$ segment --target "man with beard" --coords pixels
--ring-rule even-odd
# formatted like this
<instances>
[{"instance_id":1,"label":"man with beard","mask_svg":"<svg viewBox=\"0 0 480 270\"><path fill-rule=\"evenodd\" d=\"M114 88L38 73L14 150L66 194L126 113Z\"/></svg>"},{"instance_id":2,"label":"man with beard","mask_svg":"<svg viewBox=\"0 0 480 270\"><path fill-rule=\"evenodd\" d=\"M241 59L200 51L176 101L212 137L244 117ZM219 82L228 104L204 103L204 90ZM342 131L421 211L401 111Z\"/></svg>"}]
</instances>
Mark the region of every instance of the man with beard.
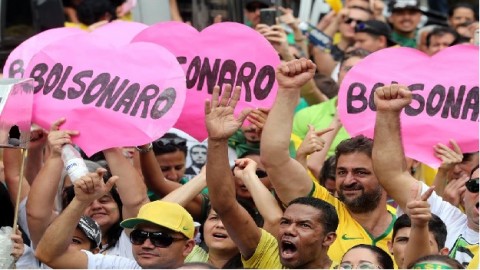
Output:
<instances>
[{"instance_id":1,"label":"man with beard","mask_svg":"<svg viewBox=\"0 0 480 270\"><path fill-rule=\"evenodd\" d=\"M410 104L412 100L412 93L406 86L393 85L376 88L374 98L377 111L375 127L375 143L373 151L373 160L378 178L385 189L398 204L401 209L405 209L409 199L410 187L416 183L421 184L421 195L427 190L428 186L422 182L420 183L405 170L405 160L400 129L400 114L403 108ZM445 223L448 229L448 233L445 246L449 248L449 256L466 266L470 263L479 250L479 240L478 236L479 228L479 175L478 164L471 170L469 179L465 184L465 191L463 199L465 210L465 214L450 203L444 201L434 192L428 200L432 214L438 215Z\"/></svg>"},{"instance_id":2,"label":"man with beard","mask_svg":"<svg viewBox=\"0 0 480 270\"><path fill-rule=\"evenodd\" d=\"M283 72L277 72L276 77L280 86L278 90L276 100L265 125L261 147L261 158L276 192L281 201L286 204L299 197L310 196L324 200L336 208L340 221L336 232L338 236L336 240L329 249L329 257L334 261L340 261L343 254L350 248L359 244L377 245L388 253L387 243L391 240L392 229L395 219L393 214L387 211L386 202L386 193L379 184L372 167L371 154L373 144L371 140L362 136L345 140L336 147L336 188L339 196L339 200L333 196L323 187L311 179L302 165L288 156L288 148L289 138L292 127L293 112L303 84L314 75L315 65L309 61L304 60L283 67Z\"/></svg>"},{"instance_id":3,"label":"man with beard","mask_svg":"<svg viewBox=\"0 0 480 270\"><path fill-rule=\"evenodd\" d=\"M242 124L249 113L249 109L244 109L236 119L234 115L235 107L240 97L240 87L236 87L232 94L232 87L228 84L223 91L223 96L219 99L220 88L216 86L213 91L212 100L205 105L206 123L208 133L207 170L207 183L210 193L211 204L219 216L230 237L236 244L241 254L244 267L248 269L276 269L285 267L292 268L328 269L332 267L332 261L327 254L329 247L336 238L335 230L338 224L338 217L334 208L329 204L319 199L306 197L298 198L289 203L280 221L277 238L266 231L257 227L253 219L235 198L235 189L228 161L227 140ZM253 160L237 161L237 168L235 174L244 178L256 178L257 165ZM277 69L277 76L281 73L286 74L296 65L302 65L313 73L316 66L310 61L304 59L290 61ZM279 90L284 86L279 80ZM296 73L303 74L303 70L299 69Z\"/></svg>"},{"instance_id":4,"label":"man with beard","mask_svg":"<svg viewBox=\"0 0 480 270\"><path fill-rule=\"evenodd\" d=\"M417 27L420 21L422 13L421 12L418 1L414 0L398 0L390 2L390 7L391 15L388 20L392 25L393 31L392 35L392 39L397 43L403 46L414 48L416 47L416 39L415 41Z\"/></svg>"}]
</instances>

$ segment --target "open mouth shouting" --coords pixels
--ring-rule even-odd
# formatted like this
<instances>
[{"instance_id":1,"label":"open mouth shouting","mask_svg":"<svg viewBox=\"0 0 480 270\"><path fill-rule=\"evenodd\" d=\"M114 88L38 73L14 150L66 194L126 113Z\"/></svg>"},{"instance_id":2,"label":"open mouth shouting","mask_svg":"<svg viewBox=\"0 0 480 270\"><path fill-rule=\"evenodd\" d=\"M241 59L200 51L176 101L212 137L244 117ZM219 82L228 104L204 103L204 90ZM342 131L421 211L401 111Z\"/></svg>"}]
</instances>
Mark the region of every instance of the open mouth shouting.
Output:
<instances>
[{"instance_id":1,"label":"open mouth shouting","mask_svg":"<svg viewBox=\"0 0 480 270\"><path fill-rule=\"evenodd\" d=\"M280 244L280 255L283 260L289 260L293 258L294 258L297 253L297 249L296 245L292 242L288 240L282 240Z\"/></svg>"}]
</instances>

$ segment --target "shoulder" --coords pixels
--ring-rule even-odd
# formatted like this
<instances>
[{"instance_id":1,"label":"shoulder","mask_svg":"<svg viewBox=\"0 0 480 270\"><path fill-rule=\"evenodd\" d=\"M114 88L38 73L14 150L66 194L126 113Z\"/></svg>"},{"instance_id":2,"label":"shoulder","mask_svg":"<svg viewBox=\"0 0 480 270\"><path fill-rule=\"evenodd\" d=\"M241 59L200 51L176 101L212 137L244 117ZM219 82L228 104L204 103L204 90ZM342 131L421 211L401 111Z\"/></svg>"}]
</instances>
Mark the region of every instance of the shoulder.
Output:
<instances>
[{"instance_id":1,"label":"shoulder","mask_svg":"<svg viewBox=\"0 0 480 270\"><path fill-rule=\"evenodd\" d=\"M83 251L87 255L88 265L88 269L140 269L141 267L137 264L135 260L132 260L124 257L118 256L107 255L99 254L94 254L88 251Z\"/></svg>"}]
</instances>

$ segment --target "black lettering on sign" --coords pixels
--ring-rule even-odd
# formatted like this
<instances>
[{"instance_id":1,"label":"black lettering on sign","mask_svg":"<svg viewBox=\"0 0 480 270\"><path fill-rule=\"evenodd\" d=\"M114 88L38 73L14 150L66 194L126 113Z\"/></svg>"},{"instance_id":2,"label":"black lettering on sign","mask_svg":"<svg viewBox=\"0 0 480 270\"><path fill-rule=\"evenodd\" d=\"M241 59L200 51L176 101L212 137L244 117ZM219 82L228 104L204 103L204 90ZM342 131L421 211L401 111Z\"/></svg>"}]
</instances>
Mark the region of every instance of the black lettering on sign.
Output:
<instances>
[{"instance_id":1,"label":"black lettering on sign","mask_svg":"<svg viewBox=\"0 0 480 270\"><path fill-rule=\"evenodd\" d=\"M82 103L85 104L89 104L95 101L105 90L110 81L110 74L106 73L101 73L92 81L86 90L86 91L82 99ZM94 94L94 90L98 85L98 91Z\"/></svg>"},{"instance_id":2,"label":"black lettering on sign","mask_svg":"<svg viewBox=\"0 0 480 270\"><path fill-rule=\"evenodd\" d=\"M255 98L258 100L262 100L266 98L269 94L275 82L275 71L273 67L271 66L265 66L260 69L260 70L255 81L254 92ZM264 87L262 89L262 84L263 84L266 78L268 78L268 80ZM248 101L250 100L245 100Z\"/></svg>"},{"instance_id":3,"label":"black lettering on sign","mask_svg":"<svg viewBox=\"0 0 480 270\"><path fill-rule=\"evenodd\" d=\"M442 118L446 119L450 117L456 119L458 119L460 115L461 107L463 100L465 92L465 85L461 85L459 89L457 98L456 96L455 98L455 87L451 86L448 91L444 107L443 108L441 116Z\"/></svg>"},{"instance_id":4,"label":"black lettering on sign","mask_svg":"<svg viewBox=\"0 0 480 270\"><path fill-rule=\"evenodd\" d=\"M232 60L226 60L222 65L220 71L217 85L222 89L224 84L229 84L233 86L235 83L237 68L236 63ZM213 88L209 90L209 94L212 94L213 90ZM201 88L197 87L197 90L201 90Z\"/></svg>"},{"instance_id":5,"label":"black lettering on sign","mask_svg":"<svg viewBox=\"0 0 480 270\"><path fill-rule=\"evenodd\" d=\"M218 76L220 65L220 59L216 59L214 63L213 68L210 67L210 63L208 58L206 58L203 63L200 72L198 79L197 87L197 91L202 89L204 85L205 79L207 80L207 89L212 89L213 92L213 87L215 86L216 80Z\"/></svg>"},{"instance_id":6,"label":"black lettering on sign","mask_svg":"<svg viewBox=\"0 0 480 270\"><path fill-rule=\"evenodd\" d=\"M182 65L187 63L187 58L182 56L178 56L180 57L177 57L177 61L180 62L178 63Z\"/></svg>"},{"instance_id":7,"label":"black lettering on sign","mask_svg":"<svg viewBox=\"0 0 480 270\"><path fill-rule=\"evenodd\" d=\"M140 87L139 83L135 83L129 86L129 87L123 94L117 102L113 109L115 111L119 111L122 106L124 107L122 113L127 114L130 110L138 94Z\"/></svg>"},{"instance_id":8,"label":"black lettering on sign","mask_svg":"<svg viewBox=\"0 0 480 270\"><path fill-rule=\"evenodd\" d=\"M66 96L66 92L62 89L70 74L72 70L72 66L68 66L63 74L61 79L54 92L53 93L52 97L53 97L60 100L64 100Z\"/></svg>"},{"instance_id":9,"label":"black lettering on sign","mask_svg":"<svg viewBox=\"0 0 480 270\"><path fill-rule=\"evenodd\" d=\"M256 67L253 63L249 62L245 62L240 68L237 75L237 81L235 86L239 86L244 88L245 90L245 101L250 102L251 100L251 93L252 91L250 85L251 80L255 77ZM248 71L248 73L245 72Z\"/></svg>"},{"instance_id":10,"label":"black lettering on sign","mask_svg":"<svg viewBox=\"0 0 480 270\"><path fill-rule=\"evenodd\" d=\"M475 87L474 87L469 91L465 100L464 106L463 108L462 115L461 119L467 119L469 111L473 111L471 113L470 121L478 121L479 109L479 87L477 86Z\"/></svg>"},{"instance_id":11,"label":"black lettering on sign","mask_svg":"<svg viewBox=\"0 0 480 270\"><path fill-rule=\"evenodd\" d=\"M45 85L43 89L44 96L50 93L58 83L61 77L63 70L63 65L59 63L56 63L53 67L46 79L45 81Z\"/></svg>"},{"instance_id":12,"label":"black lettering on sign","mask_svg":"<svg viewBox=\"0 0 480 270\"><path fill-rule=\"evenodd\" d=\"M424 89L424 84L413 84L407 87L409 88L409 89L412 93L412 102L408 105L405 108L405 113L410 116L415 116L420 114L424 109L425 105L425 101L423 97L419 94L413 93L416 91L423 91ZM415 103L418 103L418 107L416 109L414 106Z\"/></svg>"},{"instance_id":13,"label":"black lettering on sign","mask_svg":"<svg viewBox=\"0 0 480 270\"><path fill-rule=\"evenodd\" d=\"M363 112L367 107L368 106L368 102L366 97L365 96L366 90L367 90L365 85L361 83L357 82L355 82L350 85L347 91L347 113L351 114L355 114ZM360 101L361 105L355 107L353 103L356 101ZM355 93L354 95L354 90L358 90L356 95Z\"/></svg>"},{"instance_id":14,"label":"black lettering on sign","mask_svg":"<svg viewBox=\"0 0 480 270\"><path fill-rule=\"evenodd\" d=\"M147 118L150 101L156 97L160 91L160 89L155 85L151 84L151 85L146 86L142 91L137 99L133 108L130 114L131 116L135 116L137 114L138 110L142 104L143 102L143 107L141 115L141 118Z\"/></svg>"},{"instance_id":15,"label":"black lettering on sign","mask_svg":"<svg viewBox=\"0 0 480 270\"><path fill-rule=\"evenodd\" d=\"M45 83L44 78L43 80L43 75L47 72L49 68L47 64L43 63L38 63L31 71L29 77L34 79L37 84L38 85L34 87L34 92L35 94L40 91L41 91Z\"/></svg>"},{"instance_id":16,"label":"black lettering on sign","mask_svg":"<svg viewBox=\"0 0 480 270\"><path fill-rule=\"evenodd\" d=\"M105 103L105 108L110 109L115 103L125 88L126 88L130 81L126 79L122 83L119 87L119 88L115 90L117 84L120 78L116 76L112 82L108 85L95 105L95 106L99 107L103 106L104 101Z\"/></svg>"},{"instance_id":17,"label":"black lettering on sign","mask_svg":"<svg viewBox=\"0 0 480 270\"><path fill-rule=\"evenodd\" d=\"M16 59L10 64L9 69L9 77L11 78L15 78L17 74L21 75L17 78L22 78L24 74L25 71L23 67L24 67L24 61L21 59Z\"/></svg>"},{"instance_id":18,"label":"black lettering on sign","mask_svg":"<svg viewBox=\"0 0 480 270\"><path fill-rule=\"evenodd\" d=\"M377 88L385 86L383 85L385 84L378 82L372 88L372 90L370 94L369 101L369 107L372 111L376 111L376 106L374 100L374 95Z\"/></svg>"},{"instance_id":19,"label":"black lettering on sign","mask_svg":"<svg viewBox=\"0 0 480 270\"><path fill-rule=\"evenodd\" d=\"M67 91L68 91L67 97L70 99L74 99L80 97L84 92L86 88L86 83L81 79L86 78L91 78L93 75L93 70L85 70L87 71L82 71L78 73L73 77L72 81L80 87L78 90L72 87L69 87Z\"/></svg>"},{"instance_id":20,"label":"black lettering on sign","mask_svg":"<svg viewBox=\"0 0 480 270\"><path fill-rule=\"evenodd\" d=\"M150 117L153 119L158 119L160 118L168 112L174 104L176 99L176 92L174 88L167 88L161 93L155 102L153 107L151 111ZM164 107L160 110L159 110L161 103L165 103Z\"/></svg>"},{"instance_id":21,"label":"black lettering on sign","mask_svg":"<svg viewBox=\"0 0 480 270\"><path fill-rule=\"evenodd\" d=\"M441 109L445 99L445 87L441 85L435 85L431 91L428 96L427 101L426 111L429 116L433 116L437 114ZM435 102L436 97L438 97L438 100L436 105L434 105L434 100Z\"/></svg>"},{"instance_id":22,"label":"black lettering on sign","mask_svg":"<svg viewBox=\"0 0 480 270\"><path fill-rule=\"evenodd\" d=\"M188 89L192 89L195 85L198 79L201 67L201 61L199 56L195 56L197 57L194 57L187 70L186 75L186 84ZM193 71L193 75L192 73Z\"/></svg>"}]
</instances>

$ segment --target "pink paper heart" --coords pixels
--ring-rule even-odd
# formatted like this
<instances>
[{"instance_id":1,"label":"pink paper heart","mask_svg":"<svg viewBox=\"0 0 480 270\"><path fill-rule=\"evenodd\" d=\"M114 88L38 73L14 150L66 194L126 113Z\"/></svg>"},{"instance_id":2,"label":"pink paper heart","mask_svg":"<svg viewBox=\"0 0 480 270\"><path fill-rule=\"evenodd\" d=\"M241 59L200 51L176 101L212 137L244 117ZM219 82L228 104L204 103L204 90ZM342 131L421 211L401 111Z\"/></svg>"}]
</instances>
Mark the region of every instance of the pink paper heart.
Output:
<instances>
[{"instance_id":1,"label":"pink paper heart","mask_svg":"<svg viewBox=\"0 0 480 270\"><path fill-rule=\"evenodd\" d=\"M121 47L111 45L109 40L86 33L68 37L50 44L34 56L25 73L36 80L33 113L33 121L47 129L57 118L66 117L67 121L61 128L79 130L81 135L74 137L73 142L79 145L87 155L112 147L142 145L160 137L176 122L183 107L185 98L185 76L175 57L167 50L155 44L147 43L136 43Z\"/></svg>"},{"instance_id":2,"label":"pink paper heart","mask_svg":"<svg viewBox=\"0 0 480 270\"><path fill-rule=\"evenodd\" d=\"M408 86L413 91L414 99L410 105L401 113L402 135L406 156L410 157L434 167L438 167L441 161L434 156L433 146L439 143L449 145L449 139L455 139L464 153L478 151L479 147L478 119L479 99L478 87L479 83L479 54L478 47L470 45L458 45L446 49L431 57L417 50L409 48L390 48L379 51L368 56L351 69L340 86L338 108L342 122L349 134L353 136L360 134L373 138L375 116L372 92L378 82L387 86L393 82Z\"/></svg>"},{"instance_id":3,"label":"pink paper heart","mask_svg":"<svg viewBox=\"0 0 480 270\"><path fill-rule=\"evenodd\" d=\"M194 28L184 23L172 22L155 24L137 35L132 42L146 41L158 44L166 48L176 55L184 70L187 78L187 97L184 109L175 127L188 133L201 142L207 138L207 134L204 121L204 103L206 99L210 99L211 92L215 84L221 85L227 83L243 86L241 98L237 105L236 113L245 108L265 107L269 108L273 103L278 88L275 78L275 68L280 62L278 55L275 50L263 36L249 27L236 23L221 23L215 24L205 29L200 33ZM208 73L212 76L203 76Z\"/></svg>"}]
</instances>

